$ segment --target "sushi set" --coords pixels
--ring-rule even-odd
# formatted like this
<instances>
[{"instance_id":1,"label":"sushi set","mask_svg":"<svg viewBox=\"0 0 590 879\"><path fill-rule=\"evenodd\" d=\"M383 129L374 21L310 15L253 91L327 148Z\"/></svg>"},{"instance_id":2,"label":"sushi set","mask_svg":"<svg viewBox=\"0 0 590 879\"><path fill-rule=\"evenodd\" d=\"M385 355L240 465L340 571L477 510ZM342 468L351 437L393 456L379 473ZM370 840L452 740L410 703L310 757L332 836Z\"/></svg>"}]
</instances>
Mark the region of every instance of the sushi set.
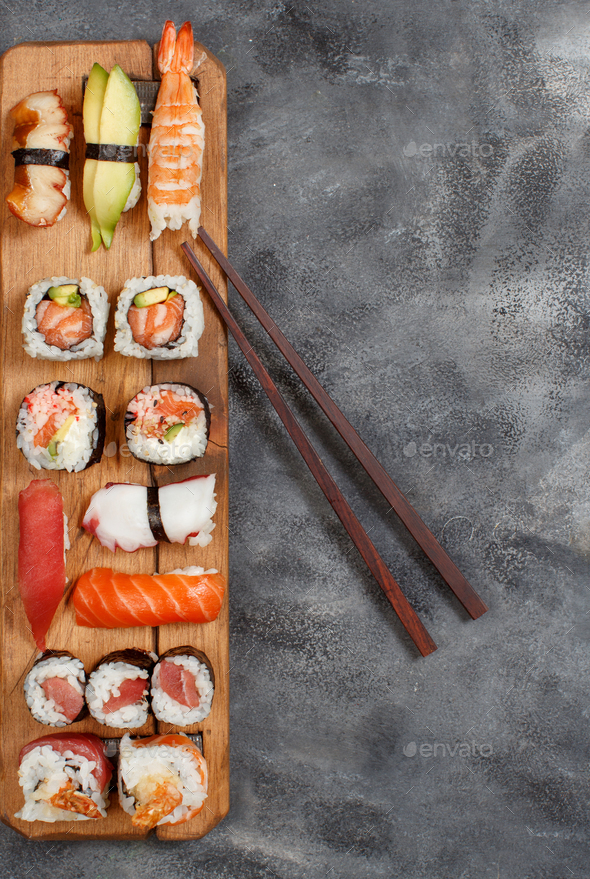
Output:
<instances>
[{"instance_id":1,"label":"sushi set","mask_svg":"<svg viewBox=\"0 0 590 879\"><path fill-rule=\"evenodd\" d=\"M168 21L154 51L145 42L31 43L15 46L0 59L3 168L3 205L0 263L2 294L2 474L0 547L3 596L0 707L0 819L30 839L138 839L152 833L165 840L200 838L215 826L229 809L228 499L227 338L223 324L201 288L189 278L180 245L196 235L200 222L224 248L227 231L225 71L219 61L194 39L190 22L177 29ZM194 245L219 289L226 295L224 276L199 242ZM150 114L140 103L141 84L157 98Z\"/></svg>"}]
</instances>

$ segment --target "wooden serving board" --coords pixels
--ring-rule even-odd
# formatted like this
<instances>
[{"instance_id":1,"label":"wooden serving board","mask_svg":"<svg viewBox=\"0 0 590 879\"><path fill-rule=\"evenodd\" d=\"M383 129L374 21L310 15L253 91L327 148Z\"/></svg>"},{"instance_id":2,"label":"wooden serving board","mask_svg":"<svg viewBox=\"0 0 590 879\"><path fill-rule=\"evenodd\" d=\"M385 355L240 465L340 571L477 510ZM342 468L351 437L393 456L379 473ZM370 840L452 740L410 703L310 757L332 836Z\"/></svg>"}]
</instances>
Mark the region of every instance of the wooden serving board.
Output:
<instances>
[{"instance_id":1,"label":"wooden serving board","mask_svg":"<svg viewBox=\"0 0 590 879\"><path fill-rule=\"evenodd\" d=\"M27 711L22 683L37 653L19 595L17 558L19 535L17 507L19 492L35 478L54 479L63 495L72 546L66 557L70 588L82 572L96 565L121 571L151 573L197 564L228 576L227 339L225 330L205 293L201 293L205 314L205 331L199 342L199 358L162 363L125 357L113 352L115 301L127 278L163 274L191 276L179 245L190 236L186 225L176 233L166 229L155 243L150 243L146 200L147 158L140 155L142 194L139 204L120 219L111 249L91 253L89 222L81 195L85 145L82 122L82 81L95 61L108 70L117 62L133 80L158 79L152 48L144 41L85 43L25 43L8 50L0 60L2 151L2 184L0 258L2 301L1 337L0 456L2 480L0 546L2 578L0 726L0 819L27 837L41 839L128 839L146 836L121 809L114 791L106 820L30 824L13 816L24 804L17 777L19 751L25 743L57 730L37 723ZM153 832L161 839L190 839L202 837L222 819L229 809L229 673L227 596L217 621L208 624L108 630L76 627L69 588L46 637L49 649L67 649L82 660L88 673L108 651L139 646L159 653L189 643L205 652L214 666L216 688L210 717L184 731L201 732L209 773L209 794L201 814L178 827L162 825ZM206 549L165 544L131 554L104 549L79 526L93 493L110 481L160 485L190 476L215 472L218 507L212 541ZM3 198L13 187L12 122L8 110L29 93L57 88L75 128L70 167L72 193L66 216L52 228L32 228L10 214ZM34 386L54 380L75 381L103 394L107 411L105 453L100 463L80 473L36 471L27 462L15 445L15 424L21 400ZM111 304L104 359L60 363L32 359L22 349L21 320L28 286L45 277L62 275L73 278L88 277L105 287ZM205 456L194 463L172 468L149 466L132 458L124 444L123 419L127 402L144 386L165 381L187 382L205 392L212 406L211 434ZM205 125L206 142L202 190L202 224L223 249L227 250L226 87L224 68L216 58L196 42L195 61L206 56L195 72ZM88 717L63 731L93 732L103 737L120 737L125 730L107 729ZM226 296L225 279L198 241L192 244L220 291ZM151 719L138 733L168 732L174 728ZM142 125L141 143L149 141L149 128Z\"/></svg>"}]
</instances>

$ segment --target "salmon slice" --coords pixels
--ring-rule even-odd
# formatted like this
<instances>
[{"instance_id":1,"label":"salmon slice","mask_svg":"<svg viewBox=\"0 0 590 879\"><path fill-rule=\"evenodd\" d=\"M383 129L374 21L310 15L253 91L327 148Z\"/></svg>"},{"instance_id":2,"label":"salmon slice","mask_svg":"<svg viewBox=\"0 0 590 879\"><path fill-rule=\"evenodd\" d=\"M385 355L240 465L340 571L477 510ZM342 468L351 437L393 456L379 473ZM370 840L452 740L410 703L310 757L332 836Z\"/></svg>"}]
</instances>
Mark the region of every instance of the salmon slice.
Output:
<instances>
[{"instance_id":1,"label":"salmon slice","mask_svg":"<svg viewBox=\"0 0 590 879\"><path fill-rule=\"evenodd\" d=\"M41 683L42 688L47 698L53 700L58 711L66 717L68 721L72 722L80 713L84 704L84 698L65 678L55 677L47 679Z\"/></svg>"},{"instance_id":2,"label":"salmon slice","mask_svg":"<svg viewBox=\"0 0 590 879\"><path fill-rule=\"evenodd\" d=\"M169 389L163 388L160 393L160 398L155 401L155 405L149 408L142 419L141 425L142 433L147 437L154 436L160 438L164 436L170 427L177 423L187 424L196 419L204 411L201 402L186 397L182 398Z\"/></svg>"},{"instance_id":3,"label":"salmon slice","mask_svg":"<svg viewBox=\"0 0 590 879\"><path fill-rule=\"evenodd\" d=\"M122 708L140 701L143 698L144 692L147 688L147 680L142 678L130 679L125 680L118 686L119 696L111 696L107 702L103 703L102 710L105 714L112 713Z\"/></svg>"},{"instance_id":4,"label":"salmon slice","mask_svg":"<svg viewBox=\"0 0 590 879\"><path fill-rule=\"evenodd\" d=\"M55 346L62 350L69 350L74 346L91 337L93 329L93 319L91 307L87 297L81 296L81 307L64 307L53 301L48 299L41 300L36 310L36 319L38 331L43 335L47 344Z\"/></svg>"},{"instance_id":5,"label":"salmon slice","mask_svg":"<svg viewBox=\"0 0 590 879\"><path fill-rule=\"evenodd\" d=\"M181 295L177 294L168 301L140 308L132 304L129 309L127 317L135 342L149 350L159 347L176 340L179 336L182 328L185 302Z\"/></svg>"},{"instance_id":6,"label":"salmon slice","mask_svg":"<svg viewBox=\"0 0 590 879\"><path fill-rule=\"evenodd\" d=\"M162 689L173 699L180 704L190 708L198 707L200 703L200 696L196 684L195 676L187 669L180 665L173 662L163 661L160 666L159 682Z\"/></svg>"},{"instance_id":7,"label":"salmon slice","mask_svg":"<svg viewBox=\"0 0 590 879\"><path fill-rule=\"evenodd\" d=\"M18 572L20 593L36 644L43 653L46 649L45 636L62 597L66 583L64 549L64 527L63 500L58 488L50 479L32 480L29 487L20 492L18 504L20 533L18 555Z\"/></svg>"},{"instance_id":8,"label":"salmon slice","mask_svg":"<svg viewBox=\"0 0 590 879\"><path fill-rule=\"evenodd\" d=\"M117 573L108 568L94 568L84 573L78 580L73 593L77 624L88 627L109 628L140 626L158 626L162 624L182 621L196 623L210 622L218 616L223 602L226 584L225 578L217 572L198 575L176 574L150 575Z\"/></svg>"}]
</instances>

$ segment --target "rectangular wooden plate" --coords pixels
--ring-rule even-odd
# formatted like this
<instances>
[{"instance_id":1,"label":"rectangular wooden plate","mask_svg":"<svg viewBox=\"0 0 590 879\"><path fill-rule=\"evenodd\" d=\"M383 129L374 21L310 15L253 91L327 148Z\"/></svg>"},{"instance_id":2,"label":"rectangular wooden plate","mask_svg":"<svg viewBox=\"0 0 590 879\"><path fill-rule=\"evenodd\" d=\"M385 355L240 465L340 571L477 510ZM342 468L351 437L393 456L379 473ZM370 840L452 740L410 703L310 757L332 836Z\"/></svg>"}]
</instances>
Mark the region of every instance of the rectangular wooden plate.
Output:
<instances>
[{"instance_id":1,"label":"rectangular wooden plate","mask_svg":"<svg viewBox=\"0 0 590 879\"><path fill-rule=\"evenodd\" d=\"M81 194L85 146L82 122L82 80L96 61L109 71L117 62L133 80L158 79L152 50L145 41L82 43L27 43L11 48L0 60L3 195L13 187L11 107L30 93L57 88L75 130L71 158L72 197L65 217L52 228L32 228L11 215L2 197L1 215L0 266L2 286L0 452L2 482L0 544L2 579L0 726L0 819L27 837L41 839L125 839L145 837L146 833L133 827L113 791L106 820L30 824L13 817L24 803L17 777L19 751L24 744L54 730L34 721L25 704L22 683L37 653L18 592L18 495L34 478L54 479L63 495L72 546L66 557L70 587L84 570L100 565L121 571L149 573L198 564L228 576L227 335L208 298L202 293L206 324L196 359L161 362L124 357L113 352L113 318L118 294L127 278L154 274L191 275L179 245L190 236L186 225L178 232L165 231L157 241L150 243L146 200L147 164L145 149L139 150L143 192L138 206L121 217L111 249L91 253L89 223ZM201 732L209 773L209 794L202 812L186 824L158 826L154 832L162 840L201 838L221 820L229 808L229 674L227 597L217 620L205 625L176 624L158 627L108 630L76 627L72 604L65 597L47 635L48 648L69 650L83 661L87 672L109 651L136 646L160 652L189 643L207 653L215 672L215 694L209 718L185 731ZM132 553L111 553L79 527L92 494L110 481L161 485L190 476L215 472L218 507L212 541L205 549L166 544ZM107 411L105 450L101 463L81 473L35 471L15 446L15 423L21 400L33 387L53 380L76 381L103 394ZM105 287L111 304L104 359L61 363L32 359L22 349L21 322L27 288L41 278L62 275L74 278L88 277ZM123 419L127 402L144 386L165 381L186 382L204 391L212 406L211 432L206 455L197 462L173 468L150 466L135 460L124 445ZM196 42L195 61L202 59L195 72L205 126L206 143L202 189L202 224L227 253L226 81L224 68L214 56ZM119 738L124 731L102 727L90 717L66 729ZM193 245L222 294L227 296L224 279L198 241ZM140 733L169 732L172 728L151 718ZM150 129L142 125L141 144L147 144Z\"/></svg>"}]
</instances>

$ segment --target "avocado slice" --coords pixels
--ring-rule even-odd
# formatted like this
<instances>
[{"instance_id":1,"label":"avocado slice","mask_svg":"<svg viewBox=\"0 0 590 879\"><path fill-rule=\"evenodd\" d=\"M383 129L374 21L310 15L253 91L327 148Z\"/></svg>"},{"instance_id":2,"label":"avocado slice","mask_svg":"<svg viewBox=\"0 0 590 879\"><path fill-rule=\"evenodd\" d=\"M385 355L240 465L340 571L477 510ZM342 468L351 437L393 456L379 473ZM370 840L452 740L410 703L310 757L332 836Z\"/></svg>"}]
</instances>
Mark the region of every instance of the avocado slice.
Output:
<instances>
[{"instance_id":1,"label":"avocado slice","mask_svg":"<svg viewBox=\"0 0 590 879\"><path fill-rule=\"evenodd\" d=\"M84 137L87 143L98 143L100 134L100 117L109 76L106 70L95 62L89 75L85 91L83 107ZM93 159L86 159L84 167L83 186L83 197L85 206L91 221L92 249L93 253L99 248L102 241L94 204L94 184L98 162Z\"/></svg>"},{"instance_id":2,"label":"avocado slice","mask_svg":"<svg viewBox=\"0 0 590 879\"><path fill-rule=\"evenodd\" d=\"M155 288L139 293L135 296L133 301L135 306L139 308L145 307L156 304L163 303L169 298L169 287L161 287L159 288Z\"/></svg>"},{"instance_id":3,"label":"avocado slice","mask_svg":"<svg viewBox=\"0 0 590 879\"><path fill-rule=\"evenodd\" d=\"M168 295L166 301L168 301L172 298L177 295L177 291L173 290L171 290Z\"/></svg>"},{"instance_id":4,"label":"avocado slice","mask_svg":"<svg viewBox=\"0 0 590 879\"><path fill-rule=\"evenodd\" d=\"M136 146L141 119L140 104L133 84L119 65L115 65L109 75L100 116L99 135L97 143ZM135 181L135 168L133 163L110 161L98 161L95 174L93 190L95 211L103 242L108 250L111 245L114 231Z\"/></svg>"},{"instance_id":5,"label":"avocado slice","mask_svg":"<svg viewBox=\"0 0 590 879\"><path fill-rule=\"evenodd\" d=\"M57 431L51 439L47 448L50 456L55 458L57 455L57 445L64 440L70 428L74 422L76 417L75 415L70 415L63 424Z\"/></svg>"},{"instance_id":6,"label":"avocado slice","mask_svg":"<svg viewBox=\"0 0 590 879\"><path fill-rule=\"evenodd\" d=\"M71 284L65 285L53 286L48 289L47 294L51 300L64 307L81 307L81 297L79 294L79 286Z\"/></svg>"},{"instance_id":7,"label":"avocado slice","mask_svg":"<svg viewBox=\"0 0 590 879\"><path fill-rule=\"evenodd\" d=\"M170 427L164 436L164 440L168 442L172 442L178 435L185 425L182 423L176 423Z\"/></svg>"}]
</instances>

